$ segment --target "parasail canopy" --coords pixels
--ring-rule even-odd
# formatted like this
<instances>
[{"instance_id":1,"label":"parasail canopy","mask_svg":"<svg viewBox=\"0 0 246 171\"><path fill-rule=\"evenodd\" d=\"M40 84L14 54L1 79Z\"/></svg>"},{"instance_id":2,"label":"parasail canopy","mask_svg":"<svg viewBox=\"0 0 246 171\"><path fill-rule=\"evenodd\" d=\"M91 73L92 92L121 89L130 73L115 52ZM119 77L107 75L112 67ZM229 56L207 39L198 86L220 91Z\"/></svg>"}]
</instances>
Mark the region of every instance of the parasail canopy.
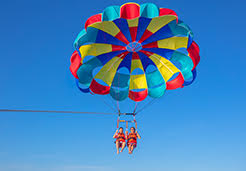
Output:
<instances>
[{"instance_id":1,"label":"parasail canopy","mask_svg":"<svg viewBox=\"0 0 246 171\"><path fill-rule=\"evenodd\" d=\"M162 97L166 90L170 90L179 88L190 85L196 77L196 67L200 61L199 48L193 39L193 34L190 28L180 20L178 19L177 15L173 10L165 8L160 8L154 4L148 3L140 5L136 3L127 3L120 6L112 6L108 7L100 14L94 15L87 19L84 28L78 35L74 43L75 50L71 58L71 64L70 68L71 72L77 81L77 85L82 92L103 95L110 94L114 100L121 101L129 97L129 98L136 102L144 100L148 96L155 98Z\"/></svg>"}]
</instances>

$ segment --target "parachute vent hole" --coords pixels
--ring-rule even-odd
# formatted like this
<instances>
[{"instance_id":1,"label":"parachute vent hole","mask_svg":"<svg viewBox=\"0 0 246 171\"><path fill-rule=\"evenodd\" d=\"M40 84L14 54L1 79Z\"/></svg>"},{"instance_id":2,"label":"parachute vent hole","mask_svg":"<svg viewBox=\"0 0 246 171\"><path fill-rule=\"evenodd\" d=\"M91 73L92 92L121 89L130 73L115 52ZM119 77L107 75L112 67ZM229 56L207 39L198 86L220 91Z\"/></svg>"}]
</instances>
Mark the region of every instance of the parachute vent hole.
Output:
<instances>
[{"instance_id":1,"label":"parachute vent hole","mask_svg":"<svg viewBox=\"0 0 246 171\"><path fill-rule=\"evenodd\" d=\"M148 65L146 69L145 70L146 74L153 73L151 72L157 71L157 70L156 66L152 65Z\"/></svg>"},{"instance_id":2,"label":"parachute vent hole","mask_svg":"<svg viewBox=\"0 0 246 171\"><path fill-rule=\"evenodd\" d=\"M176 49L176 51L181 52L183 54L188 55L188 53L187 48L178 48L180 49Z\"/></svg>"},{"instance_id":3,"label":"parachute vent hole","mask_svg":"<svg viewBox=\"0 0 246 171\"><path fill-rule=\"evenodd\" d=\"M102 69L102 65L101 67L97 67L93 70L92 74L94 78L98 72Z\"/></svg>"},{"instance_id":4,"label":"parachute vent hole","mask_svg":"<svg viewBox=\"0 0 246 171\"><path fill-rule=\"evenodd\" d=\"M168 81L171 81L178 77L179 73L179 72L175 73Z\"/></svg>"},{"instance_id":5,"label":"parachute vent hole","mask_svg":"<svg viewBox=\"0 0 246 171\"><path fill-rule=\"evenodd\" d=\"M144 74L144 71L142 69L138 68L134 69L131 73L131 75L139 75Z\"/></svg>"},{"instance_id":6,"label":"parachute vent hole","mask_svg":"<svg viewBox=\"0 0 246 171\"><path fill-rule=\"evenodd\" d=\"M95 78L96 82L104 86L110 86L102 80L100 79Z\"/></svg>"},{"instance_id":7,"label":"parachute vent hole","mask_svg":"<svg viewBox=\"0 0 246 171\"><path fill-rule=\"evenodd\" d=\"M129 75L130 73L127 67L122 67L118 69L117 72L121 74L124 74Z\"/></svg>"},{"instance_id":8,"label":"parachute vent hole","mask_svg":"<svg viewBox=\"0 0 246 171\"><path fill-rule=\"evenodd\" d=\"M89 61L94 58L96 57L94 56L87 56L83 59L83 63L85 63Z\"/></svg>"}]
</instances>

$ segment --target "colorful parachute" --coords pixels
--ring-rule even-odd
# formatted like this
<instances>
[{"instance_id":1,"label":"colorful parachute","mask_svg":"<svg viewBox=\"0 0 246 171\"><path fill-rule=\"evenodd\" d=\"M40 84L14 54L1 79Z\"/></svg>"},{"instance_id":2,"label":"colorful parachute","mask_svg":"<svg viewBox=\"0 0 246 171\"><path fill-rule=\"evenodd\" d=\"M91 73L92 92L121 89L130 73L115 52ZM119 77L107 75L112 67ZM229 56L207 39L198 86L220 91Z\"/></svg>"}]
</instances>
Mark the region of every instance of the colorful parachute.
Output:
<instances>
[{"instance_id":1,"label":"colorful parachute","mask_svg":"<svg viewBox=\"0 0 246 171\"><path fill-rule=\"evenodd\" d=\"M83 92L87 93L89 92L102 95L109 94L117 101L122 101L128 97L134 101L138 102L143 100L148 96L155 98L161 97L166 90L177 89L191 84L196 77L196 67L200 60L198 45L193 40L193 34L188 26L178 19L177 14L172 10L165 8L158 8L155 4L149 3L140 5L135 3L127 3L120 6L111 6L106 8L103 13L92 16L85 22L85 28L78 35L74 43L75 50L71 58L71 64L70 69L73 75L76 79L78 88Z\"/></svg>"}]
</instances>

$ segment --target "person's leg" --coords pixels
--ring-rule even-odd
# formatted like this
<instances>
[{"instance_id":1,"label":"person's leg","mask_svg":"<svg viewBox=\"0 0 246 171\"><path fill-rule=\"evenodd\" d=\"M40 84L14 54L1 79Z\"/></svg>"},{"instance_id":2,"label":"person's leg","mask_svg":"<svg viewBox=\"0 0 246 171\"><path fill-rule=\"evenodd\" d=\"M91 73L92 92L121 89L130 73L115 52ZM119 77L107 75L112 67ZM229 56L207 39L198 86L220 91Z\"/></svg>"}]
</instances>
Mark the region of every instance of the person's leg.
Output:
<instances>
[{"instance_id":1,"label":"person's leg","mask_svg":"<svg viewBox=\"0 0 246 171\"><path fill-rule=\"evenodd\" d=\"M127 144L128 148L128 152L130 155L130 144Z\"/></svg>"},{"instance_id":2,"label":"person's leg","mask_svg":"<svg viewBox=\"0 0 246 171\"><path fill-rule=\"evenodd\" d=\"M132 148L131 151L132 153L135 148L137 146L134 144L132 144Z\"/></svg>"},{"instance_id":3,"label":"person's leg","mask_svg":"<svg viewBox=\"0 0 246 171\"><path fill-rule=\"evenodd\" d=\"M133 152L134 148L134 144L132 144L131 149L131 154Z\"/></svg>"},{"instance_id":4,"label":"person's leg","mask_svg":"<svg viewBox=\"0 0 246 171\"><path fill-rule=\"evenodd\" d=\"M119 154L119 148L120 142L118 141L116 141L116 144L117 154Z\"/></svg>"},{"instance_id":5,"label":"person's leg","mask_svg":"<svg viewBox=\"0 0 246 171\"><path fill-rule=\"evenodd\" d=\"M132 154L132 150L133 146L131 143L129 146L129 154Z\"/></svg>"},{"instance_id":6,"label":"person's leg","mask_svg":"<svg viewBox=\"0 0 246 171\"><path fill-rule=\"evenodd\" d=\"M123 152L124 148L125 148L126 142L122 142L122 147L120 152Z\"/></svg>"}]
</instances>

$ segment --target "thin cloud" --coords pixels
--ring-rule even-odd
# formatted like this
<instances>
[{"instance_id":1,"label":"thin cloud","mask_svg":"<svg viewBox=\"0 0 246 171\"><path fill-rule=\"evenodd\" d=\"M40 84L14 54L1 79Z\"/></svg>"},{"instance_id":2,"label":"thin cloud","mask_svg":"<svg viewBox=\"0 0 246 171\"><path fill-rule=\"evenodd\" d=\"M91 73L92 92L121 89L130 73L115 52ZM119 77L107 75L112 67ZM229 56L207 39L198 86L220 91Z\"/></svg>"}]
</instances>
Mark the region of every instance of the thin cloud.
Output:
<instances>
[{"instance_id":1,"label":"thin cloud","mask_svg":"<svg viewBox=\"0 0 246 171\"><path fill-rule=\"evenodd\" d=\"M112 170L111 168L103 166L91 165L61 165L46 167L40 166L42 165L28 164L13 164L9 165L1 165L0 167L0 171L108 171Z\"/></svg>"}]
</instances>

